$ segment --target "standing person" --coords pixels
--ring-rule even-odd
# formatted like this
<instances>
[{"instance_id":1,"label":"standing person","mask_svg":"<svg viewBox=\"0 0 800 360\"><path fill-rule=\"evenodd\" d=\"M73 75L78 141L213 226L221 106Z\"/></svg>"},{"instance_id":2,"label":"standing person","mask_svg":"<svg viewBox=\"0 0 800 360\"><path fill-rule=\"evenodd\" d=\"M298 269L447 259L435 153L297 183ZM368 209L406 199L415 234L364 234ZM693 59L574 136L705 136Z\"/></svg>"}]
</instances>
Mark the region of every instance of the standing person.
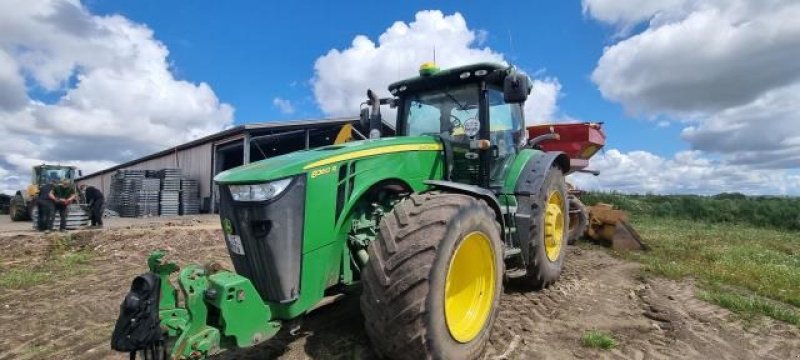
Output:
<instances>
[{"instance_id":1,"label":"standing person","mask_svg":"<svg viewBox=\"0 0 800 360\"><path fill-rule=\"evenodd\" d=\"M59 226L59 231L66 231L66 227L68 212L67 210L70 203L71 203L78 197L68 180L62 180L58 185L53 188L53 192L55 196L55 208L59 213L61 220Z\"/></svg>"},{"instance_id":2,"label":"standing person","mask_svg":"<svg viewBox=\"0 0 800 360\"><path fill-rule=\"evenodd\" d=\"M57 181L52 181L49 183L45 183L39 190L36 200L36 204L38 209L37 230L49 233L53 227L55 212L55 203L56 199L53 192L53 188L56 182Z\"/></svg>"},{"instance_id":3,"label":"standing person","mask_svg":"<svg viewBox=\"0 0 800 360\"><path fill-rule=\"evenodd\" d=\"M91 227L103 228L103 223L102 218L103 212L104 196L102 192L93 186L88 186L84 184L80 186L80 190L84 192L85 198L89 206L91 223Z\"/></svg>"}]
</instances>

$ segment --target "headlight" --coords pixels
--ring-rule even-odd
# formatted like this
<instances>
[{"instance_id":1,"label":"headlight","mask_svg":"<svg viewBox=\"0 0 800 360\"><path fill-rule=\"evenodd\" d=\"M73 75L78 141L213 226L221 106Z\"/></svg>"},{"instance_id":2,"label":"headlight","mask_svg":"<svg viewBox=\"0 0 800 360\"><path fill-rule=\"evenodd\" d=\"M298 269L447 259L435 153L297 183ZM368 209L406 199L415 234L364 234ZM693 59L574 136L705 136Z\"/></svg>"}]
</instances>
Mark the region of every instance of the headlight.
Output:
<instances>
[{"instance_id":1,"label":"headlight","mask_svg":"<svg viewBox=\"0 0 800 360\"><path fill-rule=\"evenodd\" d=\"M291 178L284 179L267 183L243 185L230 185L229 187L232 196L235 201L265 201L274 198L284 192L291 182Z\"/></svg>"}]
</instances>

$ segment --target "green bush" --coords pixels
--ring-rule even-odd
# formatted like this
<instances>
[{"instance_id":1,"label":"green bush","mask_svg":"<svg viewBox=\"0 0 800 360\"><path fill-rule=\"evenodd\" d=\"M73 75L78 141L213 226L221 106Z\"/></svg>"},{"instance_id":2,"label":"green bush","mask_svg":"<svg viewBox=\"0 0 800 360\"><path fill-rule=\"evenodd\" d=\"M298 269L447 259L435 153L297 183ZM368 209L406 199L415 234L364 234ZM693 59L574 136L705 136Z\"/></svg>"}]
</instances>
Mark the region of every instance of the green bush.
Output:
<instances>
[{"instance_id":1,"label":"green bush","mask_svg":"<svg viewBox=\"0 0 800 360\"><path fill-rule=\"evenodd\" d=\"M788 230L800 230L800 198L765 196L750 197L737 193L725 193L712 196L688 195L638 195L596 192L582 195L583 202L588 205L599 203L607 203L612 204L617 208L628 211L634 216L663 217L719 223L750 225L758 227Z\"/></svg>"}]
</instances>

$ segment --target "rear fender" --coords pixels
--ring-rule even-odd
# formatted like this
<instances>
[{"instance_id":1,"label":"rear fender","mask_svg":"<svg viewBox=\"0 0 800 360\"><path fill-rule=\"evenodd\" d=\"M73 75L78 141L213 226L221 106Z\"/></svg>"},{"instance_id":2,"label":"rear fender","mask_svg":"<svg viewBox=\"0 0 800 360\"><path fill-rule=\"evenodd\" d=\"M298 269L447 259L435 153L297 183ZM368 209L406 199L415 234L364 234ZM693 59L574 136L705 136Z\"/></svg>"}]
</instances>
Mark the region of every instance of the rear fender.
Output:
<instances>
[{"instance_id":1,"label":"rear fender","mask_svg":"<svg viewBox=\"0 0 800 360\"><path fill-rule=\"evenodd\" d=\"M526 163L516 183L514 191L515 195L533 195L537 193L541 187L546 177L548 171L555 165L565 174L570 170L570 159L562 152L546 152L538 156L534 156Z\"/></svg>"}]
</instances>

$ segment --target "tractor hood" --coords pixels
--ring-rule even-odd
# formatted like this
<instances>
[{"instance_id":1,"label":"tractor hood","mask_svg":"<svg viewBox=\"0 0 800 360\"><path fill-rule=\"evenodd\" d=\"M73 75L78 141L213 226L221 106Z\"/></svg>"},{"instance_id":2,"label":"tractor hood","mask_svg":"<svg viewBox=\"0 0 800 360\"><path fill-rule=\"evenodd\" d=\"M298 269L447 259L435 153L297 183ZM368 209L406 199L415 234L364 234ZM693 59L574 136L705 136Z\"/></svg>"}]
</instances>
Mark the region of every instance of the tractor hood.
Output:
<instances>
[{"instance_id":1,"label":"tractor hood","mask_svg":"<svg viewBox=\"0 0 800 360\"><path fill-rule=\"evenodd\" d=\"M441 150L443 145L433 136L420 136L416 137L395 137L351 142L308 150L299 151L259 161L222 172L214 178L215 182L222 184L240 184L265 182L316 170L324 170L328 166L344 161L384 154L408 151L422 151Z\"/></svg>"}]
</instances>

